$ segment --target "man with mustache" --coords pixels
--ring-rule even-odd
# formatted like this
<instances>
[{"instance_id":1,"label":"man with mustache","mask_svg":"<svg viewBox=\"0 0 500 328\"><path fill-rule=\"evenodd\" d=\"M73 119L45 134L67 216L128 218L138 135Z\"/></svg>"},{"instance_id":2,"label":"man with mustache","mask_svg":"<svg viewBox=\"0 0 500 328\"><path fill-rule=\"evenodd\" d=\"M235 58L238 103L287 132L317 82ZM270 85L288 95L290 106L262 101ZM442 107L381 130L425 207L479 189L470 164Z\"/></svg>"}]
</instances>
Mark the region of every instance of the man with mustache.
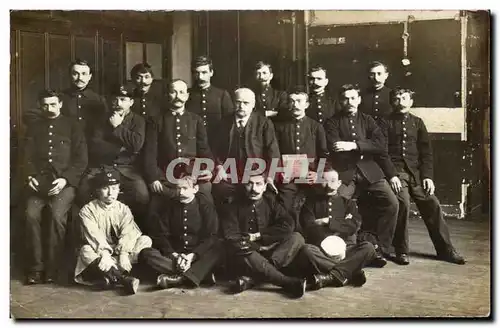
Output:
<instances>
[{"instance_id":1,"label":"man with mustache","mask_svg":"<svg viewBox=\"0 0 500 328\"><path fill-rule=\"evenodd\" d=\"M363 221L362 230L372 233L378 240L377 250L379 257L384 256L390 258L393 236L396 223L398 208L398 201L386 179L390 180L391 184L399 183L396 171L388 156L386 140L382 131L371 116L357 111L361 100L358 86L348 84L341 87L339 93L339 100L343 110L336 114L325 123L327 145L331 158L331 163L344 183L355 185L359 208ZM372 243L377 244L373 239Z\"/></svg>"},{"instance_id":2,"label":"man with mustache","mask_svg":"<svg viewBox=\"0 0 500 328\"><path fill-rule=\"evenodd\" d=\"M214 197L218 198L217 202L222 202L233 197L242 177L243 177L246 164L248 159L257 158L264 160L269 167L273 158L280 159L280 153L277 142L273 123L266 117L253 112L255 105L255 95L252 90L245 88L240 88L235 91L235 97L236 109L235 114L224 118L219 128L218 137L218 141L215 146L214 151L218 164L216 168L221 181L214 185ZM236 163L238 181L230 181L228 176L222 165L228 159L234 159ZM272 176L267 178L270 188L277 192Z\"/></svg>"},{"instance_id":3,"label":"man with mustache","mask_svg":"<svg viewBox=\"0 0 500 328\"><path fill-rule=\"evenodd\" d=\"M325 132L323 126L319 123L311 118L306 116L306 112L309 106L308 95L304 87L298 86L290 91L288 96L289 108L289 118L276 123L276 136L281 154L303 154L314 161L308 164L308 172L306 177L300 177L306 179L309 184L297 184L293 182L299 177L293 178L293 181L285 181L278 185L279 194L283 201L285 208L289 209L294 216L294 218L298 218L299 204L299 193L315 182L318 163L321 158L327 159L328 155ZM300 231L299 223L296 219L297 227Z\"/></svg>"},{"instance_id":4,"label":"man with mustache","mask_svg":"<svg viewBox=\"0 0 500 328\"><path fill-rule=\"evenodd\" d=\"M102 169L92 181L95 190L96 198L87 204L80 210L79 214L84 244L80 249L74 274L74 280L78 283L88 285L96 285L102 288L111 288L122 284L128 294L135 294L139 286L140 280L130 275L133 264L137 264L139 254L143 249L151 247L152 241L150 237L143 235L138 227L128 206L117 200L120 189L120 173L113 169Z\"/></svg>"},{"instance_id":5,"label":"man with mustache","mask_svg":"<svg viewBox=\"0 0 500 328\"><path fill-rule=\"evenodd\" d=\"M207 135L203 121L198 115L186 110L185 105L189 97L187 83L180 79L173 79L168 86L168 96L170 104L169 110L148 121L146 128L146 139L144 149L144 157L145 179L151 191L150 215L154 215L160 209L165 197L170 198L180 198L179 190L171 187L167 180L170 173L173 177L173 172L166 172L169 165L173 160L184 159L191 160L196 158L213 159L212 153L208 144ZM211 184L212 172L203 169L197 177L200 183L199 190L207 197L211 198ZM179 163L175 167L182 168Z\"/></svg>"},{"instance_id":6,"label":"man with mustache","mask_svg":"<svg viewBox=\"0 0 500 328\"><path fill-rule=\"evenodd\" d=\"M362 100L360 107L360 111L370 115L374 118L376 122L380 124L380 118L384 118L392 112L392 108L390 102L390 96L391 89L384 84L389 76L388 66L378 60L369 64L368 69L368 78L371 85L365 90L364 90L361 96Z\"/></svg>"},{"instance_id":7,"label":"man with mustache","mask_svg":"<svg viewBox=\"0 0 500 328\"><path fill-rule=\"evenodd\" d=\"M132 107L132 111L146 119L159 115L161 112L163 101L163 96L155 92L152 87L154 80L153 68L147 63L138 63L131 69L130 74L132 81L135 86L133 93L134 104Z\"/></svg>"},{"instance_id":8,"label":"man with mustache","mask_svg":"<svg viewBox=\"0 0 500 328\"><path fill-rule=\"evenodd\" d=\"M214 74L213 65L211 59L206 56L198 56L192 62L192 70L195 82L193 86L189 91L190 96L186 106L187 110L200 116L207 131L208 139L211 148L213 150L218 139L219 128L221 120L225 117L233 115L234 109L234 104L229 94L226 90L216 87L211 84L211 80Z\"/></svg>"},{"instance_id":9,"label":"man with mustache","mask_svg":"<svg viewBox=\"0 0 500 328\"><path fill-rule=\"evenodd\" d=\"M107 112L107 105L105 99L88 86L92 78L92 69L87 61L82 59L77 59L69 65L69 73L72 86L62 92L61 99L64 104L60 112L65 116L75 118L85 131L86 135L91 132L87 128L92 127L99 118ZM24 116L24 122L28 125L36 123L39 118L43 117L39 110L29 110Z\"/></svg>"},{"instance_id":10,"label":"man with mustache","mask_svg":"<svg viewBox=\"0 0 500 328\"><path fill-rule=\"evenodd\" d=\"M283 114L286 118L286 111L288 108L287 100L288 101L286 92L274 89L271 85L271 82L274 76L272 67L269 63L262 61L258 61L255 66L255 73L256 85L253 89L256 95L256 101L255 112L263 114L274 121L279 120Z\"/></svg>"},{"instance_id":11,"label":"man with mustache","mask_svg":"<svg viewBox=\"0 0 500 328\"><path fill-rule=\"evenodd\" d=\"M439 259L456 264L465 264L465 260L455 249L452 244L448 227L444 219L442 210L438 199L434 194L435 188L433 180L433 157L431 144L426 127L422 119L409 112L413 104L413 93L410 89L396 88L390 94L394 111L387 116L386 120L389 155L397 170L401 184L392 186L399 201L399 213L393 243L395 250L395 262L402 265L408 265L410 262L408 254L409 248L408 223L410 212L410 199L414 201L425 223Z\"/></svg>"},{"instance_id":12,"label":"man with mustache","mask_svg":"<svg viewBox=\"0 0 500 328\"><path fill-rule=\"evenodd\" d=\"M293 232L293 219L285 209L277 202L274 194L266 191L267 183L264 174L256 174L251 176L243 191L239 193L237 199L231 203L224 204L222 211L222 224L224 235L228 245L228 250L234 272L237 277L232 287L235 294L251 288L260 280L274 284L283 288L286 293L293 297L303 297L307 280L286 275L280 272L291 264L304 245L304 238L297 232Z\"/></svg>"},{"instance_id":13,"label":"man with mustache","mask_svg":"<svg viewBox=\"0 0 500 328\"><path fill-rule=\"evenodd\" d=\"M142 116L131 111L134 101L131 93L124 85L118 85L111 90L110 99L112 111L107 117L103 117L100 122L95 125L88 139L89 164L85 174L81 181L78 193L80 202L82 206L91 200L91 192L90 181L99 172L102 167L112 167L120 173L122 193L119 198L133 209L135 219L144 220L149 202L149 194L147 186L138 169L138 156L143 146L145 137L145 121ZM141 228L145 229L145 222L138 222Z\"/></svg>"},{"instance_id":14,"label":"man with mustache","mask_svg":"<svg viewBox=\"0 0 500 328\"><path fill-rule=\"evenodd\" d=\"M323 125L329 117L330 118L336 111L336 103L333 97L329 93L326 88L329 82L327 75L327 70L323 67L318 65L311 68L308 75L310 89L309 98L309 107L307 110L306 115Z\"/></svg>"},{"instance_id":15,"label":"man with mustache","mask_svg":"<svg viewBox=\"0 0 500 328\"><path fill-rule=\"evenodd\" d=\"M141 260L158 274L157 285L163 289L182 285L189 282L198 287L204 279L211 284L216 283L212 270L224 256L223 244L217 240L218 224L218 218L213 202L204 195L198 193L198 186L193 178L182 174L173 184L173 188L177 189L180 195L178 199L168 199L162 204L162 208L151 219L151 223L154 228L150 234L153 240L153 248L144 249L140 254Z\"/></svg>"},{"instance_id":16,"label":"man with mustache","mask_svg":"<svg viewBox=\"0 0 500 328\"><path fill-rule=\"evenodd\" d=\"M374 245L367 241L357 243L357 232L361 224L361 218L358 213L356 204L353 200L342 197L338 192L342 183L335 170L327 168L322 175L323 181L315 184L314 188L308 190L306 201L301 211L300 219L307 242L306 246L314 259L312 268L313 278L313 288L318 289L329 286L340 287L350 284L361 286L366 282L366 277L362 269L377 260ZM382 260L381 265L386 265Z\"/></svg>"},{"instance_id":17,"label":"man with mustache","mask_svg":"<svg viewBox=\"0 0 500 328\"><path fill-rule=\"evenodd\" d=\"M75 189L78 185L81 176L87 165L87 147L81 125L73 119L60 114L63 103L59 94L52 90L44 90L39 95L38 99L40 112L44 115L37 123L28 127L25 138L24 155L24 166L27 186L26 221L26 284L37 284L43 282L52 283L56 277L59 257L64 249L64 244L68 214L75 197ZM42 211L45 207L48 215L43 219L48 225L48 230L42 229Z\"/></svg>"}]
</instances>

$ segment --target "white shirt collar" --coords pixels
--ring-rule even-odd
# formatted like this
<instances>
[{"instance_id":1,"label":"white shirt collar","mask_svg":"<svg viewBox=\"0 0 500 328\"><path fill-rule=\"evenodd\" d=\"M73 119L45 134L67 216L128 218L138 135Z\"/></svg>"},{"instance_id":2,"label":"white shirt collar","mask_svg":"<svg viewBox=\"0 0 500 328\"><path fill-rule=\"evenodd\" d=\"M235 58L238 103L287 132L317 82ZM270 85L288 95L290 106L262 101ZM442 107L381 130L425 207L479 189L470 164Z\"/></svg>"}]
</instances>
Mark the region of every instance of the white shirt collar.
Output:
<instances>
[{"instance_id":1,"label":"white shirt collar","mask_svg":"<svg viewBox=\"0 0 500 328\"><path fill-rule=\"evenodd\" d=\"M238 122L241 121L242 121L243 127L245 127L251 115L249 115L243 118L235 117L236 126L238 126Z\"/></svg>"}]
</instances>

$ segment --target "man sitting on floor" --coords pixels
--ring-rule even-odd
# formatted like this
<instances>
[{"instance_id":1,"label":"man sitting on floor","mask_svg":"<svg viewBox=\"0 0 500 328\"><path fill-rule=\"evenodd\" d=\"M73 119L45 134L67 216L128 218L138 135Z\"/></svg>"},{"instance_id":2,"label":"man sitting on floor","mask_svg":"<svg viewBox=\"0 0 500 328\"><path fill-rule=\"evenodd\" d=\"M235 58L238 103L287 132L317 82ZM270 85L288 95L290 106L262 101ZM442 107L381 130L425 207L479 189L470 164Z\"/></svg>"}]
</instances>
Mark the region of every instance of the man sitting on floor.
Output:
<instances>
[{"instance_id":1,"label":"man sitting on floor","mask_svg":"<svg viewBox=\"0 0 500 328\"><path fill-rule=\"evenodd\" d=\"M133 264L137 263L139 251L152 246L151 238L142 234L137 225L128 206L117 200L120 189L120 174L115 170L104 170L94 177L97 197L82 208L80 212L81 225L85 244L80 250L75 271L75 282L90 285L98 285L104 288L110 288L121 283L128 294L136 294L140 280L129 275Z\"/></svg>"},{"instance_id":2,"label":"man sitting on floor","mask_svg":"<svg viewBox=\"0 0 500 328\"><path fill-rule=\"evenodd\" d=\"M212 285L215 281L212 271L224 254L222 242L217 241L218 219L215 207L212 201L204 193L198 193L199 189L191 176L186 176L177 180L175 187L179 194L179 198L166 198L163 204L163 208L156 212L149 219L155 248L148 248L143 250L140 255L141 262L146 264L158 273L157 283L160 288L167 288L181 285L189 280L198 287L206 276Z\"/></svg>"}]
</instances>

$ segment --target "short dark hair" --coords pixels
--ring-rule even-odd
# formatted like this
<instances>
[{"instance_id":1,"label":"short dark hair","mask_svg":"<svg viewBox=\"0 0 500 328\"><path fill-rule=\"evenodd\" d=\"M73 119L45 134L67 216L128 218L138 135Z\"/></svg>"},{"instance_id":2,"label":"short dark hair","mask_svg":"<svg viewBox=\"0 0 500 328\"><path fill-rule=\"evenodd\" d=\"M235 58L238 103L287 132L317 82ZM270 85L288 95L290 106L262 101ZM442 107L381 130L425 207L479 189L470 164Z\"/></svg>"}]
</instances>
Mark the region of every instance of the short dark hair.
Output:
<instances>
[{"instance_id":1,"label":"short dark hair","mask_svg":"<svg viewBox=\"0 0 500 328\"><path fill-rule=\"evenodd\" d=\"M70 63L69 68L68 67L70 74L74 65L88 66L90 74L94 73L93 72L93 70L88 61L80 58L76 58L75 60Z\"/></svg>"},{"instance_id":2,"label":"short dark hair","mask_svg":"<svg viewBox=\"0 0 500 328\"><path fill-rule=\"evenodd\" d=\"M269 62L263 61L262 60L258 61L255 65L255 70L257 70L263 67L267 66L269 69L270 73L273 73L272 66Z\"/></svg>"},{"instance_id":3,"label":"short dark hair","mask_svg":"<svg viewBox=\"0 0 500 328\"><path fill-rule=\"evenodd\" d=\"M393 100L396 96L406 93L410 94L409 95L412 100L415 93L415 92L408 88L399 87L395 87L390 93L390 100Z\"/></svg>"},{"instance_id":4,"label":"short dark hair","mask_svg":"<svg viewBox=\"0 0 500 328\"><path fill-rule=\"evenodd\" d=\"M151 65L147 64L149 63L143 62L145 63L139 63L137 64L131 69L130 74L131 78L135 78L138 74L143 74L147 73L151 74L152 77L153 75L153 71Z\"/></svg>"},{"instance_id":5,"label":"short dark hair","mask_svg":"<svg viewBox=\"0 0 500 328\"><path fill-rule=\"evenodd\" d=\"M303 85L297 85L292 87L291 87L288 92L288 96L292 95L293 94L305 94L307 97L308 100L309 96L306 89Z\"/></svg>"},{"instance_id":6,"label":"short dark hair","mask_svg":"<svg viewBox=\"0 0 500 328\"><path fill-rule=\"evenodd\" d=\"M339 97L342 97L346 91L353 90L357 91L358 95L359 95L361 91L360 87L356 84L344 84L339 88L339 92L338 93Z\"/></svg>"},{"instance_id":7,"label":"short dark hair","mask_svg":"<svg viewBox=\"0 0 500 328\"><path fill-rule=\"evenodd\" d=\"M40 101L46 98L57 97L60 102L61 100L60 92L59 94L57 91L50 89L45 89L41 91L40 91L38 95L38 101Z\"/></svg>"},{"instance_id":8,"label":"short dark hair","mask_svg":"<svg viewBox=\"0 0 500 328\"><path fill-rule=\"evenodd\" d=\"M213 70L213 64L211 59L207 56L202 55L204 56L199 56L193 59L192 64L192 70L194 71L196 67L208 65L210 70Z\"/></svg>"},{"instance_id":9,"label":"short dark hair","mask_svg":"<svg viewBox=\"0 0 500 328\"><path fill-rule=\"evenodd\" d=\"M368 70L369 72L372 68L381 66L384 67L385 71L388 72L389 72L388 66L384 63L380 61L372 61L368 66Z\"/></svg>"},{"instance_id":10,"label":"short dark hair","mask_svg":"<svg viewBox=\"0 0 500 328\"><path fill-rule=\"evenodd\" d=\"M309 71L309 75L313 72L320 71L324 71L325 73L325 77L327 74L327 69L324 67L320 65L315 65L311 67Z\"/></svg>"}]
</instances>

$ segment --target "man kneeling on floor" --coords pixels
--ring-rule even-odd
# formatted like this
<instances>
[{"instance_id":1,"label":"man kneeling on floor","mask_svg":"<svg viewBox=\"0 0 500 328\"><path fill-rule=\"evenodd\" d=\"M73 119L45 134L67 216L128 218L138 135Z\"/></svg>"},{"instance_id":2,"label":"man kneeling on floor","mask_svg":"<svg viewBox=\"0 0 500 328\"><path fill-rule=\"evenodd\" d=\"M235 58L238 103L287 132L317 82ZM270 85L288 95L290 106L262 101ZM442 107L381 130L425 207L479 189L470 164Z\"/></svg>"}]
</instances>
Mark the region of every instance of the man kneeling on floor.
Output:
<instances>
[{"instance_id":1,"label":"man kneeling on floor","mask_svg":"<svg viewBox=\"0 0 500 328\"><path fill-rule=\"evenodd\" d=\"M198 193L199 187L191 176L184 176L177 180L174 186L179 192L179 199L165 198L165 203L161 211L150 217L150 223L154 248L148 248L143 250L140 255L140 261L150 267L158 274L157 285L162 289L182 285L189 281L198 287L203 281L213 285L216 281L212 271L224 255L223 244L217 240L218 219L215 207L211 199L203 193Z\"/></svg>"},{"instance_id":2,"label":"man kneeling on floor","mask_svg":"<svg viewBox=\"0 0 500 328\"><path fill-rule=\"evenodd\" d=\"M137 263L139 251L152 246L151 238L142 234L137 225L128 206L117 200L120 189L120 174L115 170L102 170L94 179L97 197L82 208L80 212L81 225L85 244L80 250L75 271L75 281L82 284L99 286L103 288L111 288L121 284L127 293L136 294L140 280L130 275L132 264Z\"/></svg>"},{"instance_id":3,"label":"man kneeling on floor","mask_svg":"<svg viewBox=\"0 0 500 328\"><path fill-rule=\"evenodd\" d=\"M280 270L291 264L304 244L304 238L297 232L293 232L294 222L289 213L277 202L274 193L266 192L267 184L266 177L261 174L250 176L248 183L244 184L245 189L239 194L233 202L224 204L222 211L222 225L224 232L224 236L231 248L232 268L236 270L237 279L232 289L237 293L253 287L257 279L263 282L269 282L283 288L286 293L293 297L302 297L305 291L306 280L285 275Z\"/></svg>"},{"instance_id":4,"label":"man kneeling on floor","mask_svg":"<svg viewBox=\"0 0 500 328\"><path fill-rule=\"evenodd\" d=\"M300 219L306 238L307 244L301 253L307 253L310 265L302 270L302 274L313 273L312 289L318 289L329 286L340 287L350 284L356 286L362 286L366 281L366 277L362 268L375 259L376 255L373 244L367 241L356 243L357 232L362 224L355 202L339 195L337 191L341 184L337 172L331 169L326 169L322 176L322 180L311 190L301 211Z\"/></svg>"}]
</instances>

